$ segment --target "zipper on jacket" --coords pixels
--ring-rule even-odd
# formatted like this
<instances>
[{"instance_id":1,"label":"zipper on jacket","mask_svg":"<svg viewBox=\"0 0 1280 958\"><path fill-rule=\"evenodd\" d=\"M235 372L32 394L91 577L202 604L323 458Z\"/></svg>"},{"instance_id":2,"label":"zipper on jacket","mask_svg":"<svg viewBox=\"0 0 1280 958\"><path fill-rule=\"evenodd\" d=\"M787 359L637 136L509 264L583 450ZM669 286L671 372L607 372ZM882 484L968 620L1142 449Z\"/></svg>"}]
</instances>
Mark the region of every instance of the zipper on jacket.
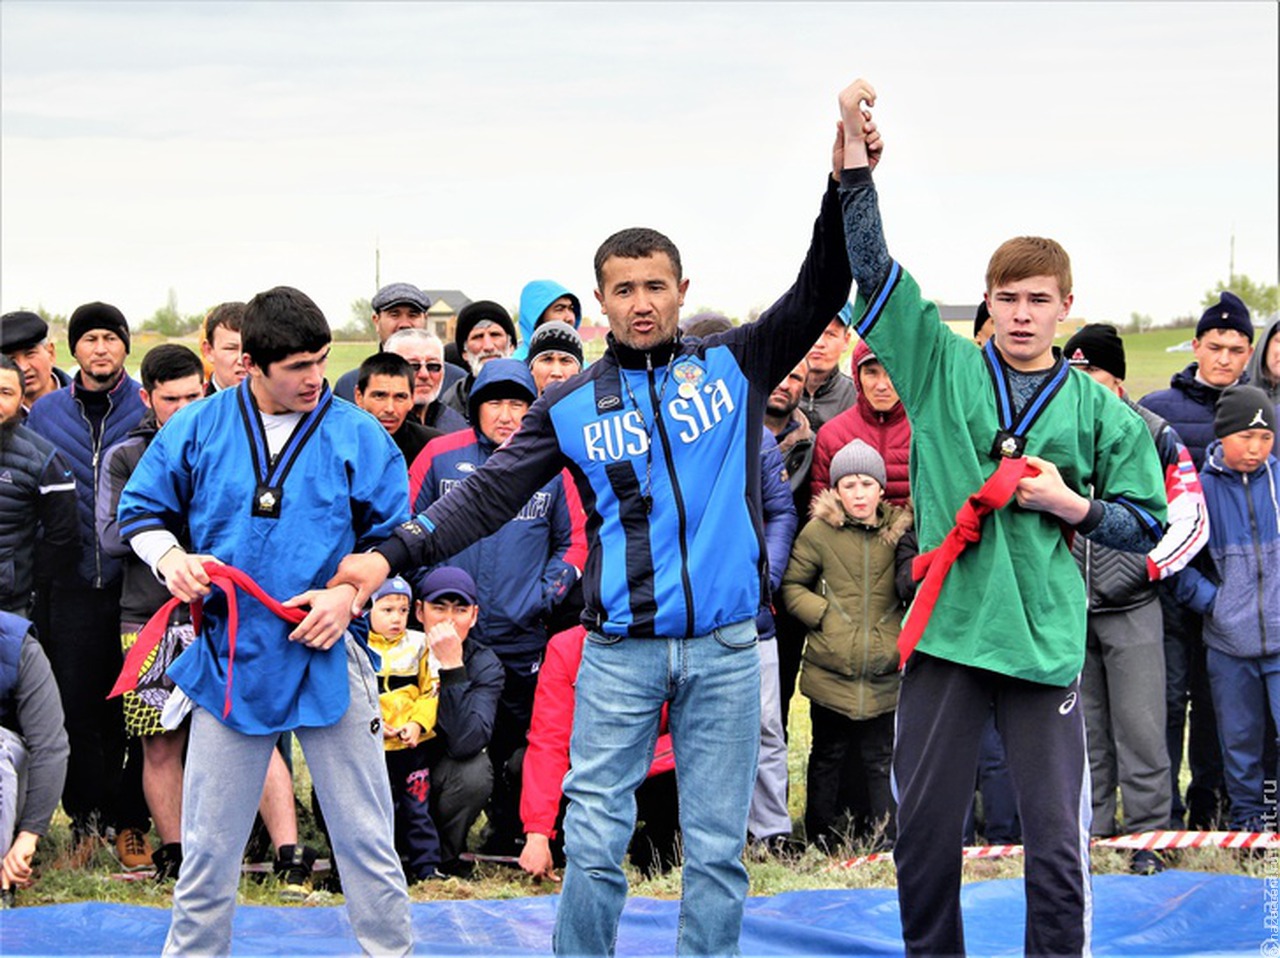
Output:
<instances>
[{"instance_id":1,"label":"zipper on jacket","mask_svg":"<svg viewBox=\"0 0 1280 958\"><path fill-rule=\"evenodd\" d=\"M95 521L96 523L96 501L99 482L99 466L102 440L105 435L107 423L111 413L113 403L109 393L107 399L107 410L102 419L102 432L96 436L91 422L85 413L83 404L77 400L82 418L89 429L93 451L91 466L93 478L93 488L91 493L93 498ZM93 587L99 589L103 588L102 573L101 548L95 528L92 534L94 557L94 576Z\"/></svg>"},{"instance_id":2,"label":"zipper on jacket","mask_svg":"<svg viewBox=\"0 0 1280 958\"><path fill-rule=\"evenodd\" d=\"M688 567L687 520L682 494L676 473L665 424L661 413L660 398L657 394L651 353L646 352L646 365L648 388L654 412L656 429L662 441L664 460L672 487L678 518L679 543L681 556L681 578L686 604L686 637L694 636L694 610L693 595ZM675 362L676 358L674 352L667 362Z\"/></svg>"},{"instance_id":3,"label":"zipper on jacket","mask_svg":"<svg viewBox=\"0 0 1280 958\"><path fill-rule=\"evenodd\" d=\"M1250 524L1250 533L1255 553L1257 578L1256 589L1261 648L1261 653L1264 657L1269 654L1267 648L1267 635L1265 614L1263 560L1260 541L1260 532L1249 486L1249 476L1242 473L1242 477Z\"/></svg>"},{"instance_id":4,"label":"zipper on jacket","mask_svg":"<svg viewBox=\"0 0 1280 958\"><path fill-rule=\"evenodd\" d=\"M862 607L863 611L862 636L863 651L862 680L858 682L858 704L859 714L866 714L865 698L867 690L867 684L870 680L869 665L871 647L870 596L872 585L870 564L871 556L872 535L859 533L859 537L862 541L863 565L863 594Z\"/></svg>"}]
</instances>

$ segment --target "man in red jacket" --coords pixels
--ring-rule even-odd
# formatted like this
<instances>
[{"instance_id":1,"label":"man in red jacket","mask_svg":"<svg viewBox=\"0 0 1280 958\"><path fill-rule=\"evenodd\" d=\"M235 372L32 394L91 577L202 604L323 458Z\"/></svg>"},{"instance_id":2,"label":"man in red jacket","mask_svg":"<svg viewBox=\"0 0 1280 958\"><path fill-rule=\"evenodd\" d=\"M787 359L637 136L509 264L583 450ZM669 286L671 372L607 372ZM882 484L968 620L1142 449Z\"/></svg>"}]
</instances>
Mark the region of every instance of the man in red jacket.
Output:
<instances>
[{"instance_id":1,"label":"man in red jacket","mask_svg":"<svg viewBox=\"0 0 1280 958\"><path fill-rule=\"evenodd\" d=\"M829 468L832 455L855 439L860 439L877 450L885 461L887 477L886 500L895 505L904 505L910 497L908 466L911 430L904 407L886 371L865 342L859 342L854 351L852 360L857 388L855 404L825 424L818 431L810 477L812 495L829 487Z\"/></svg>"}]
</instances>

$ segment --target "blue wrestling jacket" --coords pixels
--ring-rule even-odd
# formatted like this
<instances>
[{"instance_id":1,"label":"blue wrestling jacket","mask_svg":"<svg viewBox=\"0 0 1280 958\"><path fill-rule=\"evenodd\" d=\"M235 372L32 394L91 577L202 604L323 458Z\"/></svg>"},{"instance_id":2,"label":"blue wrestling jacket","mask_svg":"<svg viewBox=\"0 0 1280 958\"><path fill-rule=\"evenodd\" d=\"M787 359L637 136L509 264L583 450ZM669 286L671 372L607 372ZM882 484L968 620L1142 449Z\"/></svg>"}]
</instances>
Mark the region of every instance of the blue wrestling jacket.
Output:
<instances>
[{"instance_id":1,"label":"blue wrestling jacket","mask_svg":"<svg viewBox=\"0 0 1280 958\"><path fill-rule=\"evenodd\" d=\"M567 465L574 477L587 515L588 556L583 577L585 626L605 634L640 637L701 635L723 626L755 618L768 591L762 522L760 449L765 401L770 391L804 355L847 300L851 281L835 184L829 183L806 259L793 286L755 322L704 339L680 338L648 351L632 350L610 337L606 354L577 376L549 388L531 407L518 432L469 479L377 547L395 570L442 561L498 527L526 503L531 495Z\"/></svg>"}]
</instances>

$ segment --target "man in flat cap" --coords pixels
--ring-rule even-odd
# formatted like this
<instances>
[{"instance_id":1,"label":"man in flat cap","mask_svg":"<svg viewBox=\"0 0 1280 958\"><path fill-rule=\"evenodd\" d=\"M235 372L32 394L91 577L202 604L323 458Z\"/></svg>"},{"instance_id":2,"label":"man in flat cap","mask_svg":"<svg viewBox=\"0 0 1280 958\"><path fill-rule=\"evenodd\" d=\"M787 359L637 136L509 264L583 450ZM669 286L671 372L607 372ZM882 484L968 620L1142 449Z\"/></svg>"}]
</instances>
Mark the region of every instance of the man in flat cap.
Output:
<instances>
[{"instance_id":1,"label":"man in flat cap","mask_svg":"<svg viewBox=\"0 0 1280 958\"><path fill-rule=\"evenodd\" d=\"M391 334L404 329L424 329L427 311L431 305L431 300L422 290L410 283L398 282L382 286L371 300L372 313L369 319L378 337L378 352L385 350L385 345ZM360 370L356 369L343 374L333 386L333 394L354 403L354 395Z\"/></svg>"},{"instance_id":2,"label":"man in flat cap","mask_svg":"<svg viewBox=\"0 0 1280 958\"><path fill-rule=\"evenodd\" d=\"M0 316L0 353L13 359L22 374L24 394L22 401L21 415L24 419L35 401L52 392L70 384L71 379L68 374L54 366L56 347L49 337L48 325L42 317L31 311L15 311Z\"/></svg>"}]
</instances>

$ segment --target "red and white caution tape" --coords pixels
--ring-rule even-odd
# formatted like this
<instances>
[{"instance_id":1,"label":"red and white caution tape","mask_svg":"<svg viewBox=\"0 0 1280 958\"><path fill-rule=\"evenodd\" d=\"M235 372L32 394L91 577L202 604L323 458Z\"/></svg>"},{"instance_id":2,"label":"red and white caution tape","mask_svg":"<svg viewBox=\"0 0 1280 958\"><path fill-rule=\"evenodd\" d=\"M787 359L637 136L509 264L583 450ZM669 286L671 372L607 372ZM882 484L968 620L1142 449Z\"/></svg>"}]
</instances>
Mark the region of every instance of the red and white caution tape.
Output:
<instances>
[{"instance_id":1,"label":"red and white caution tape","mask_svg":"<svg viewBox=\"0 0 1280 958\"><path fill-rule=\"evenodd\" d=\"M1187 831L1152 831L1143 833L1092 840L1091 846L1151 850L1194 848L1258 849L1280 848L1280 833L1271 832ZM1009 845L970 846L962 848L962 857L967 860L1010 857L1022 855L1024 850L1021 844ZM839 863L836 867L845 869L881 861L892 861L892 852L878 852L852 858Z\"/></svg>"},{"instance_id":2,"label":"red and white caution tape","mask_svg":"<svg viewBox=\"0 0 1280 958\"><path fill-rule=\"evenodd\" d=\"M1096 840L1092 843L1097 846L1148 850L1194 848L1264 849L1280 847L1280 833L1271 832L1191 831L1152 831L1138 834Z\"/></svg>"}]
</instances>

